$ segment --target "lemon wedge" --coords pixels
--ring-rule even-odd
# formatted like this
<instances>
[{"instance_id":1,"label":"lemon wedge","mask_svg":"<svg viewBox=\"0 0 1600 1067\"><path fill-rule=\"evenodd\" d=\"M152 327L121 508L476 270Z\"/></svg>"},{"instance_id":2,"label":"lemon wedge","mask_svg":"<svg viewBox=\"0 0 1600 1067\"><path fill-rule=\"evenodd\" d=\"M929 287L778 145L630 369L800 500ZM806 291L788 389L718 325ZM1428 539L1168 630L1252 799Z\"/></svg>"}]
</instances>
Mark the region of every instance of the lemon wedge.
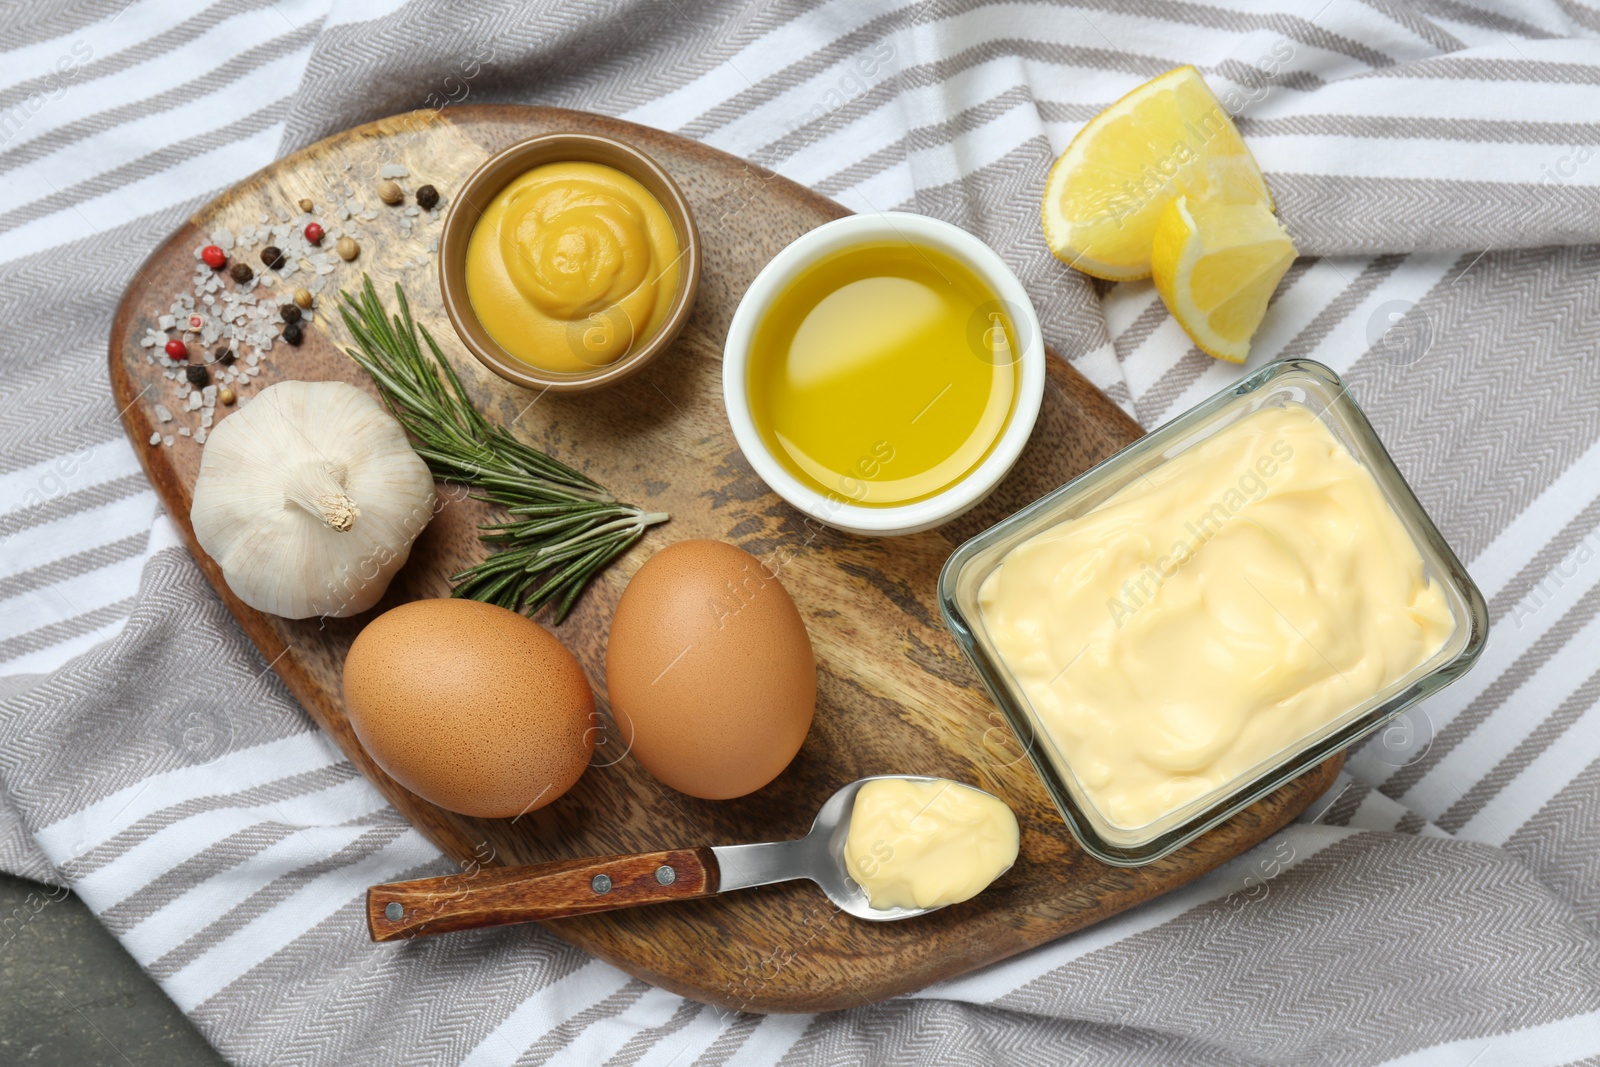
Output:
<instances>
[{"instance_id":1,"label":"lemon wedge","mask_svg":"<svg viewBox=\"0 0 1600 1067\"><path fill-rule=\"evenodd\" d=\"M1076 136L1049 173L1042 202L1043 229L1051 251L1070 266L1100 278L1123 282L1151 274L1151 246L1158 219L1173 195L1187 195L1192 200L1272 204L1263 175L1227 113L1194 66L1181 66L1138 87L1095 116Z\"/></svg>"},{"instance_id":2,"label":"lemon wedge","mask_svg":"<svg viewBox=\"0 0 1600 1067\"><path fill-rule=\"evenodd\" d=\"M1152 246L1153 282L1170 312L1200 349L1219 359L1241 364L1247 358L1250 342L1265 313L1269 299L1296 256L1295 246L1266 203L1222 203L1179 196L1166 205L1156 225Z\"/></svg>"}]
</instances>

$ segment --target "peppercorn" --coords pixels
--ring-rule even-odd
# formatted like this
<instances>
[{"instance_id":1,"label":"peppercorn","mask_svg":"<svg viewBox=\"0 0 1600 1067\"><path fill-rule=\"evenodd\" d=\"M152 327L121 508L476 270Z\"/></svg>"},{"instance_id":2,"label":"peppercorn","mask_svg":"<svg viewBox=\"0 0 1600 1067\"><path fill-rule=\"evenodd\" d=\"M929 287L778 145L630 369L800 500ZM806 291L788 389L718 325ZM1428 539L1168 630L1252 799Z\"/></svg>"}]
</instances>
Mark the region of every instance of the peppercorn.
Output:
<instances>
[{"instance_id":1,"label":"peppercorn","mask_svg":"<svg viewBox=\"0 0 1600 1067\"><path fill-rule=\"evenodd\" d=\"M226 366L231 366L235 361L236 357L232 348L225 345L221 345L214 352L214 360Z\"/></svg>"},{"instance_id":2,"label":"peppercorn","mask_svg":"<svg viewBox=\"0 0 1600 1067\"><path fill-rule=\"evenodd\" d=\"M303 309L311 309L313 302L313 296L306 288L299 288L294 291L293 297L294 303Z\"/></svg>"},{"instance_id":3,"label":"peppercorn","mask_svg":"<svg viewBox=\"0 0 1600 1067\"><path fill-rule=\"evenodd\" d=\"M387 205L398 205L403 201L404 195L400 186L392 180L384 180L378 187L379 198Z\"/></svg>"},{"instance_id":4,"label":"peppercorn","mask_svg":"<svg viewBox=\"0 0 1600 1067\"><path fill-rule=\"evenodd\" d=\"M306 240L313 246L320 245L325 233L324 228L319 224L315 222L311 222L306 225L304 229L304 235Z\"/></svg>"},{"instance_id":5,"label":"peppercorn","mask_svg":"<svg viewBox=\"0 0 1600 1067\"><path fill-rule=\"evenodd\" d=\"M265 266L273 270L279 269L285 264L286 260L281 249L276 246L269 245L262 249L260 256Z\"/></svg>"},{"instance_id":6,"label":"peppercorn","mask_svg":"<svg viewBox=\"0 0 1600 1067\"><path fill-rule=\"evenodd\" d=\"M218 401L225 405L231 405L235 403L236 395L232 388L224 387L217 394Z\"/></svg>"},{"instance_id":7,"label":"peppercorn","mask_svg":"<svg viewBox=\"0 0 1600 1067\"><path fill-rule=\"evenodd\" d=\"M282 334L283 339L292 346L298 347L303 342L303 328L299 322L290 322L285 325Z\"/></svg>"},{"instance_id":8,"label":"peppercorn","mask_svg":"<svg viewBox=\"0 0 1600 1067\"><path fill-rule=\"evenodd\" d=\"M216 245L207 245L201 251L201 259L208 266L215 270L220 269L226 264L227 258L223 249Z\"/></svg>"},{"instance_id":9,"label":"peppercorn","mask_svg":"<svg viewBox=\"0 0 1600 1067\"><path fill-rule=\"evenodd\" d=\"M285 323L291 324L300 322L302 318L302 312L300 308L293 303L285 303L279 307L280 316Z\"/></svg>"},{"instance_id":10,"label":"peppercorn","mask_svg":"<svg viewBox=\"0 0 1600 1067\"><path fill-rule=\"evenodd\" d=\"M185 371L187 379L192 386L202 388L210 383L210 373L203 364L189 364Z\"/></svg>"},{"instance_id":11,"label":"peppercorn","mask_svg":"<svg viewBox=\"0 0 1600 1067\"><path fill-rule=\"evenodd\" d=\"M233 281L241 285L249 283L254 276L252 269L246 264L242 262L235 262L230 269L230 275Z\"/></svg>"},{"instance_id":12,"label":"peppercorn","mask_svg":"<svg viewBox=\"0 0 1600 1067\"><path fill-rule=\"evenodd\" d=\"M298 206L302 212L307 213L312 211L314 207L312 200L308 198L303 198L298 201Z\"/></svg>"},{"instance_id":13,"label":"peppercorn","mask_svg":"<svg viewBox=\"0 0 1600 1067\"><path fill-rule=\"evenodd\" d=\"M425 210L432 210L438 202L439 198L438 192L432 184L424 184L416 190L415 197L418 206Z\"/></svg>"},{"instance_id":14,"label":"peppercorn","mask_svg":"<svg viewBox=\"0 0 1600 1067\"><path fill-rule=\"evenodd\" d=\"M336 249L339 256L346 261L351 261L358 256L360 248L357 242L349 236L341 236L337 242Z\"/></svg>"},{"instance_id":15,"label":"peppercorn","mask_svg":"<svg viewBox=\"0 0 1600 1067\"><path fill-rule=\"evenodd\" d=\"M164 347L165 352L172 360L186 360L188 357L188 350L186 345L182 340L176 339L172 339L167 341Z\"/></svg>"}]
</instances>

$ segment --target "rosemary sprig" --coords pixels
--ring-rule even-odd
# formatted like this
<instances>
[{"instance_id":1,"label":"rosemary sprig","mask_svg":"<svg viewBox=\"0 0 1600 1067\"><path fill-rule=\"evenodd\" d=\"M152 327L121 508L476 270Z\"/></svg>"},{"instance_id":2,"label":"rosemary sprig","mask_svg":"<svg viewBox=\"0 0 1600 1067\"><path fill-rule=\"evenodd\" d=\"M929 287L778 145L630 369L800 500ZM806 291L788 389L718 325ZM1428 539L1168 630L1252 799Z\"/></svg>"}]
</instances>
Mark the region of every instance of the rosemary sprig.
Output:
<instances>
[{"instance_id":1,"label":"rosemary sprig","mask_svg":"<svg viewBox=\"0 0 1600 1067\"><path fill-rule=\"evenodd\" d=\"M596 574L640 538L646 528L669 517L620 502L588 477L516 439L502 426L490 423L470 402L459 379L426 328L419 328L429 354L424 354L406 296L398 283L395 288L400 313L390 315L380 301L368 276L358 297L341 290L343 321L358 346L345 352L374 378L389 409L415 440L415 449L437 478L471 486L510 514L511 521L482 525L481 539L495 548L487 559L452 576L453 594L532 614L546 604L554 604L555 622L562 621L583 589Z\"/></svg>"}]
</instances>

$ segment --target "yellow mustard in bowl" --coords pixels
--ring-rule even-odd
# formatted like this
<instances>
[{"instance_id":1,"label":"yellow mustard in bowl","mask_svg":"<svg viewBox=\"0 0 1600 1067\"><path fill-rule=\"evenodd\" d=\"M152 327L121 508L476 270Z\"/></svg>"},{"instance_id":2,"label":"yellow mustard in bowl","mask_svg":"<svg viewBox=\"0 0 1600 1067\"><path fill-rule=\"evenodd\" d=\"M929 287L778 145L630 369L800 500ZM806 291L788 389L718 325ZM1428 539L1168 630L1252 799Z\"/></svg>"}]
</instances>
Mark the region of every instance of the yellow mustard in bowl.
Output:
<instances>
[{"instance_id":1,"label":"yellow mustard in bowl","mask_svg":"<svg viewBox=\"0 0 1600 1067\"><path fill-rule=\"evenodd\" d=\"M537 166L507 184L490 202L472 232L466 251L465 284L473 311L494 341L515 357L545 371L577 373L615 362L659 328L668 315L679 280L681 246L666 210L640 182L612 167L592 162L559 162Z\"/></svg>"}]
</instances>

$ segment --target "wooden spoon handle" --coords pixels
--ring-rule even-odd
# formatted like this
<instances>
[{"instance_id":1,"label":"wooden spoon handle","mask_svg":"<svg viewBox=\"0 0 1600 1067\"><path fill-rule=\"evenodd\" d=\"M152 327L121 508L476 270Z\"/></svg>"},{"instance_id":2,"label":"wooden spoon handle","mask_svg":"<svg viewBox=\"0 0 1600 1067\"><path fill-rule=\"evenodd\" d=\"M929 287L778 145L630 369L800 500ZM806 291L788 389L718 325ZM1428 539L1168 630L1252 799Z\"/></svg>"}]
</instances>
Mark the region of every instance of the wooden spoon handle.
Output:
<instances>
[{"instance_id":1,"label":"wooden spoon handle","mask_svg":"<svg viewBox=\"0 0 1600 1067\"><path fill-rule=\"evenodd\" d=\"M366 898L371 939L378 942L464 930L574 916L666 901L696 899L717 893L720 869L710 847L568 860L437 877L370 887Z\"/></svg>"}]
</instances>

